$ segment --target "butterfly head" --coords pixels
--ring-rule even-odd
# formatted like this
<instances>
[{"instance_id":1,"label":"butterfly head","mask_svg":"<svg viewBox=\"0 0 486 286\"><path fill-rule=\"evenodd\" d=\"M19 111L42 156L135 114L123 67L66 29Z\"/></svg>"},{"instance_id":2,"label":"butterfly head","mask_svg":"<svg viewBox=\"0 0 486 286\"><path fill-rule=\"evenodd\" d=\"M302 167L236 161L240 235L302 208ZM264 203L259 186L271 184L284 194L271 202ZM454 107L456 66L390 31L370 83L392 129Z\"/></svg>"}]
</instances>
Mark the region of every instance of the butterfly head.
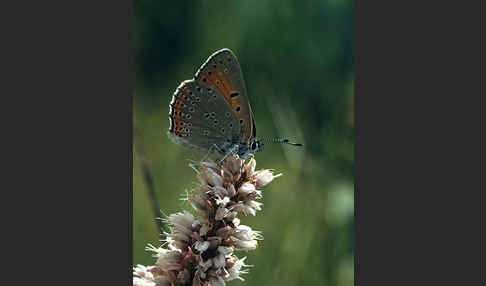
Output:
<instances>
[{"instance_id":1,"label":"butterfly head","mask_svg":"<svg viewBox=\"0 0 486 286\"><path fill-rule=\"evenodd\" d=\"M250 152L254 154L255 153L259 151L263 150L263 146L264 144L257 139L255 138L251 138L249 144L249 148Z\"/></svg>"},{"instance_id":2,"label":"butterfly head","mask_svg":"<svg viewBox=\"0 0 486 286\"><path fill-rule=\"evenodd\" d=\"M257 139L255 138L251 138L247 144L240 146L239 150L238 151L238 156L243 159L247 159L257 152L263 150L263 146L264 144Z\"/></svg>"}]
</instances>

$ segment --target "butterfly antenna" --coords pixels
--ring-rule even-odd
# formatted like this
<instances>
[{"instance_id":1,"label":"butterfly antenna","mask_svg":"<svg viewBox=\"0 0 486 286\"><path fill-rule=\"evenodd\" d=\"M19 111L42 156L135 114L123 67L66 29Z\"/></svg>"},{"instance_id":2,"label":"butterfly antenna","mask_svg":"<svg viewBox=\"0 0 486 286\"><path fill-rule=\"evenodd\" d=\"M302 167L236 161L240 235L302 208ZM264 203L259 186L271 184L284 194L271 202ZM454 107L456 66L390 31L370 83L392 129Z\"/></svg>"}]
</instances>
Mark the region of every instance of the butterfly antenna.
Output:
<instances>
[{"instance_id":1,"label":"butterfly antenna","mask_svg":"<svg viewBox=\"0 0 486 286\"><path fill-rule=\"evenodd\" d=\"M260 140L264 142L268 142L279 143L286 144L294 146L304 146L303 144L299 143L290 142L288 139L272 138L263 138Z\"/></svg>"}]
</instances>

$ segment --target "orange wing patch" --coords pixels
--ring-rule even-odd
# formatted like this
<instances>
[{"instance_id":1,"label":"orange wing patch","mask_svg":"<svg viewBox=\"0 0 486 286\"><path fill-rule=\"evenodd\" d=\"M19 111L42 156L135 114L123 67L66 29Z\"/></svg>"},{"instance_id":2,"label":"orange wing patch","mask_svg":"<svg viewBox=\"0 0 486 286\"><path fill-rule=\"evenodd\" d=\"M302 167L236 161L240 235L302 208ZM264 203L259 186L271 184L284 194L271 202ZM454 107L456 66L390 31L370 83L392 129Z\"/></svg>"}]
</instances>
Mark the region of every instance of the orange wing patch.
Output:
<instances>
[{"instance_id":1,"label":"orange wing patch","mask_svg":"<svg viewBox=\"0 0 486 286\"><path fill-rule=\"evenodd\" d=\"M172 102L170 104L171 109L170 114L173 121L173 126L171 126L171 130L175 135L180 136L180 134L182 127L182 107L187 96L185 93L187 91L183 90L181 96L177 97L174 95Z\"/></svg>"},{"instance_id":2,"label":"orange wing patch","mask_svg":"<svg viewBox=\"0 0 486 286\"><path fill-rule=\"evenodd\" d=\"M234 108L236 108L238 104L237 100L235 98L231 98L230 94L236 90L234 85L230 78L225 76L219 67L218 67L213 70L210 70L201 76L199 81L202 83L205 83L213 87L217 88L220 93L224 96L229 104Z\"/></svg>"},{"instance_id":3,"label":"orange wing patch","mask_svg":"<svg viewBox=\"0 0 486 286\"><path fill-rule=\"evenodd\" d=\"M217 89L225 98L232 108L234 110L238 111L242 108L241 103L239 96L241 91L237 90L234 84L229 76L226 76L220 67L216 67L211 70L208 70L203 74L199 76L199 82L204 83L212 87ZM238 119L243 119L248 122L245 127L247 136L246 140L247 139L251 138L251 134L253 133L253 128L251 120L251 115L249 114L248 118L244 118L241 114L237 114Z\"/></svg>"}]
</instances>

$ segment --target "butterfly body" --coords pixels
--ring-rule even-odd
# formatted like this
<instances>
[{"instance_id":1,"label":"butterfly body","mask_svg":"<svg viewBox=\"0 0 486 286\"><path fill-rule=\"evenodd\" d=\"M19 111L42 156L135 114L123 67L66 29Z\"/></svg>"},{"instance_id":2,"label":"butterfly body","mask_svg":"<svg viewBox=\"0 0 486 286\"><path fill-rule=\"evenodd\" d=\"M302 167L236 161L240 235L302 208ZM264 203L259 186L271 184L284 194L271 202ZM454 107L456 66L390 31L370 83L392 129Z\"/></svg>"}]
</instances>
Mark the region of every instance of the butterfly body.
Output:
<instances>
[{"instance_id":1,"label":"butterfly body","mask_svg":"<svg viewBox=\"0 0 486 286\"><path fill-rule=\"evenodd\" d=\"M253 116L240 66L234 54L228 49L222 49L210 56L197 72L193 79L184 81L178 87L173 95L170 103L169 118L170 123L169 136L177 143L186 147L204 150L221 155L225 157L232 154L236 154L245 159L262 149L263 145L255 138L256 130Z\"/></svg>"}]
</instances>

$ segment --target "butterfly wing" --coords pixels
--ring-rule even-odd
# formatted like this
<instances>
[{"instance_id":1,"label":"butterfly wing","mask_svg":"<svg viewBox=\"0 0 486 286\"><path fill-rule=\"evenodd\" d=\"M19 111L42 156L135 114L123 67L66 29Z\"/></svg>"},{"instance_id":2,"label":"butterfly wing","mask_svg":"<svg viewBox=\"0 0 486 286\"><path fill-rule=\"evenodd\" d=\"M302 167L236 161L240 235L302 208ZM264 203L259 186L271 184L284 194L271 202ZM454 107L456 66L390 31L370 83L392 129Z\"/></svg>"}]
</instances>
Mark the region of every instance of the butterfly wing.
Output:
<instances>
[{"instance_id":1,"label":"butterfly wing","mask_svg":"<svg viewBox=\"0 0 486 286\"><path fill-rule=\"evenodd\" d=\"M175 142L187 147L213 151L224 154L239 137L241 130L238 120L231 108L223 96L215 89L204 83L200 83L193 79L182 82L173 95L170 105L169 116L170 126L169 131L169 135Z\"/></svg>"},{"instance_id":2,"label":"butterfly wing","mask_svg":"<svg viewBox=\"0 0 486 286\"><path fill-rule=\"evenodd\" d=\"M218 91L224 98L236 117L241 128L240 140L248 141L251 138L256 136L256 131L253 114L250 105L242 72L236 56L228 49L222 49L210 56L197 72L194 80L201 84L205 84Z\"/></svg>"}]
</instances>

